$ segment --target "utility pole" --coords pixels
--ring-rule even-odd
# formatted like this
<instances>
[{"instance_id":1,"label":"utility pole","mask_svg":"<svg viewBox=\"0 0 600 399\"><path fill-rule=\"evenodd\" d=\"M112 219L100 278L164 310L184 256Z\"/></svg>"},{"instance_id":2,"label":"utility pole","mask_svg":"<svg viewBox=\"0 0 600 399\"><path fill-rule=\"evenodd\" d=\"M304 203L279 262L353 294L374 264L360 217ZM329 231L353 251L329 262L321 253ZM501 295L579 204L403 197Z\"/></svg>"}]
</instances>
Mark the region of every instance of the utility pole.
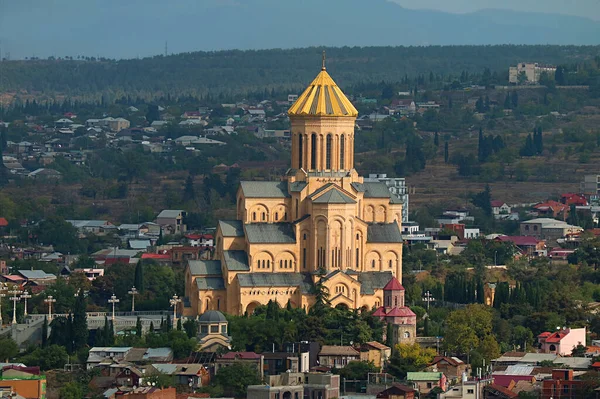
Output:
<instances>
[{"instance_id":1,"label":"utility pole","mask_svg":"<svg viewBox=\"0 0 600 399\"><path fill-rule=\"evenodd\" d=\"M114 325L115 315L115 304L120 302L120 300L113 294L109 300L107 301L112 304L112 319Z\"/></svg>"},{"instance_id":2,"label":"utility pole","mask_svg":"<svg viewBox=\"0 0 600 399\"><path fill-rule=\"evenodd\" d=\"M183 300L176 295L175 294L171 300L170 298L170 303L173 308L173 324L175 327L176 323L176 317L177 305Z\"/></svg>"},{"instance_id":3,"label":"utility pole","mask_svg":"<svg viewBox=\"0 0 600 399\"><path fill-rule=\"evenodd\" d=\"M28 292L26 290L22 292L21 299L24 299L24 315L25 317L28 315L27 304L27 300L30 298L32 298L32 295Z\"/></svg>"},{"instance_id":4,"label":"utility pole","mask_svg":"<svg viewBox=\"0 0 600 399\"><path fill-rule=\"evenodd\" d=\"M11 301L13 301L13 314L12 325L17 324L16 313L16 304L20 299L20 297L21 291L17 290L18 289L14 289L8 292L8 294L12 295L10 298Z\"/></svg>"},{"instance_id":5,"label":"utility pole","mask_svg":"<svg viewBox=\"0 0 600 399\"><path fill-rule=\"evenodd\" d=\"M56 302L56 299L52 296L48 296L45 300L44 298L44 302L48 304L48 320L51 320L52 318L52 304Z\"/></svg>"},{"instance_id":6,"label":"utility pole","mask_svg":"<svg viewBox=\"0 0 600 399\"><path fill-rule=\"evenodd\" d=\"M131 312L135 312L135 296L139 293L135 286L133 286L128 292L128 294L132 296L132 307Z\"/></svg>"},{"instance_id":7,"label":"utility pole","mask_svg":"<svg viewBox=\"0 0 600 399\"><path fill-rule=\"evenodd\" d=\"M7 295L2 292L6 290L6 289L5 285L2 283L0 283L0 328L3 324L2 315L2 298L6 296Z\"/></svg>"}]
</instances>

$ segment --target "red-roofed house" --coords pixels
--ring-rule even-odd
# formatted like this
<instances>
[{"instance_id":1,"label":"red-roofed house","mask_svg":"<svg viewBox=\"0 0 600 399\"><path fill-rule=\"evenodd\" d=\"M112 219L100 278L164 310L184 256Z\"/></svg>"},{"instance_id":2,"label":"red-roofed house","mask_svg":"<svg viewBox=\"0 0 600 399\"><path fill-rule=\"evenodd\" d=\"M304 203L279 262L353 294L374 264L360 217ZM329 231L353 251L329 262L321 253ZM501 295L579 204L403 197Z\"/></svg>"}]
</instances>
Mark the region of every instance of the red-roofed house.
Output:
<instances>
[{"instance_id":1,"label":"red-roofed house","mask_svg":"<svg viewBox=\"0 0 600 399\"><path fill-rule=\"evenodd\" d=\"M466 363L456 357L436 356L432 362L428 366L426 370L433 372L443 372L446 377L451 380L455 380L462 377L463 372L467 372L468 367Z\"/></svg>"},{"instance_id":2,"label":"red-roofed house","mask_svg":"<svg viewBox=\"0 0 600 399\"><path fill-rule=\"evenodd\" d=\"M555 248L554 248L548 253L548 257L549 257L553 259L561 259L566 260L568 256L574 253L576 251L573 249L566 249L558 247Z\"/></svg>"},{"instance_id":3,"label":"red-roofed house","mask_svg":"<svg viewBox=\"0 0 600 399\"><path fill-rule=\"evenodd\" d=\"M553 333L545 332L539 335L538 336L538 341L540 345L540 348L543 353L554 353L561 356L571 355L573 349L580 345L585 345L586 341L586 328L571 329L569 328L561 329Z\"/></svg>"},{"instance_id":4,"label":"red-roofed house","mask_svg":"<svg viewBox=\"0 0 600 399\"><path fill-rule=\"evenodd\" d=\"M573 369L556 369L552 371L552 376L550 379L546 379L542 381L541 399L559 398L564 399L572 399L584 397L584 390L586 381L582 380L574 380Z\"/></svg>"},{"instance_id":5,"label":"red-roofed house","mask_svg":"<svg viewBox=\"0 0 600 399\"><path fill-rule=\"evenodd\" d=\"M566 205L553 200L550 200L545 202L537 204L533 207L537 212L539 216L546 216L554 218L561 216L565 220L569 210L569 206Z\"/></svg>"},{"instance_id":6,"label":"red-roofed house","mask_svg":"<svg viewBox=\"0 0 600 399\"><path fill-rule=\"evenodd\" d=\"M581 206L585 206L589 205L589 204L585 196L581 194L567 193L566 194L562 194L561 197L560 202L568 206L572 205Z\"/></svg>"},{"instance_id":7,"label":"red-roofed house","mask_svg":"<svg viewBox=\"0 0 600 399\"><path fill-rule=\"evenodd\" d=\"M2 217L0 217L0 228L5 227L7 227L8 226L8 222L6 218Z\"/></svg>"},{"instance_id":8,"label":"red-roofed house","mask_svg":"<svg viewBox=\"0 0 600 399\"><path fill-rule=\"evenodd\" d=\"M260 378L264 377L263 376L264 364L264 357L262 354L258 354L254 352L228 352L216 360L214 373L217 374L218 370L222 367L226 367L239 362L251 365L255 367Z\"/></svg>"},{"instance_id":9,"label":"red-roofed house","mask_svg":"<svg viewBox=\"0 0 600 399\"><path fill-rule=\"evenodd\" d=\"M416 336L416 315L409 308L405 306L404 299L405 289L394 276L383 289L384 293L384 303L382 307L377 308L373 315L380 318L384 323L392 325L392 339L393 345L400 343L414 343Z\"/></svg>"},{"instance_id":10,"label":"red-roofed house","mask_svg":"<svg viewBox=\"0 0 600 399\"><path fill-rule=\"evenodd\" d=\"M496 241L503 242L511 242L517 247L525 254L529 256L545 255L545 241L539 240L532 236L506 236L502 235L495 238Z\"/></svg>"}]
</instances>

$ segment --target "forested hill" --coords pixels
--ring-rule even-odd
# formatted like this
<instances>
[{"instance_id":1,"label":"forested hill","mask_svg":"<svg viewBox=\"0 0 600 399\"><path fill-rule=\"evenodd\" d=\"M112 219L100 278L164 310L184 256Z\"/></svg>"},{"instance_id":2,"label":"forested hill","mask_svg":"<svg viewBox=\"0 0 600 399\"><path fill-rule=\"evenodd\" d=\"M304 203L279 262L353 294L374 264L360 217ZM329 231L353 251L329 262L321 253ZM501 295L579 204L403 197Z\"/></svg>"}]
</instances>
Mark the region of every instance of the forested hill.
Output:
<instances>
[{"instance_id":1,"label":"forested hill","mask_svg":"<svg viewBox=\"0 0 600 399\"><path fill-rule=\"evenodd\" d=\"M230 94L274 89L299 90L314 77L320 68L322 48L312 48L281 50L198 52L119 61L87 58L11 61L0 62L0 93L7 92L79 95L106 93L196 94L208 92ZM522 61L557 64L582 63L600 56L600 46L524 46L503 45L495 46L368 47L327 48L327 68L340 86L346 87L364 82L401 81L406 77L426 76L431 73L444 76L446 81L449 75L459 76L463 71L481 73L485 67L498 74L500 81L506 81L509 66Z\"/></svg>"}]
</instances>

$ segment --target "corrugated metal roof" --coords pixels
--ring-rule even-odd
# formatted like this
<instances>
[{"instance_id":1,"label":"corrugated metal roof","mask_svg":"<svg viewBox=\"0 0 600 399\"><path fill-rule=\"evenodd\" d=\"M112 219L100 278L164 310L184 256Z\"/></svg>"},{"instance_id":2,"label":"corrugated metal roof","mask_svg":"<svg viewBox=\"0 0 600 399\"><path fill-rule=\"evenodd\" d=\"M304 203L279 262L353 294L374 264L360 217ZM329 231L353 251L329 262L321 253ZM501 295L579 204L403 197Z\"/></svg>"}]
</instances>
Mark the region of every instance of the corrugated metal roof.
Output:
<instances>
[{"instance_id":1,"label":"corrugated metal roof","mask_svg":"<svg viewBox=\"0 0 600 399\"><path fill-rule=\"evenodd\" d=\"M215 275L220 276L222 275L221 266L221 262L218 260L195 260L193 261L188 261L188 265L192 276L204 276Z\"/></svg>"},{"instance_id":2,"label":"corrugated metal roof","mask_svg":"<svg viewBox=\"0 0 600 399\"><path fill-rule=\"evenodd\" d=\"M249 243L296 243L295 231L292 224L288 223L277 223L273 224L269 223L254 223L252 224L246 224L245 227L246 235Z\"/></svg>"},{"instance_id":3,"label":"corrugated metal roof","mask_svg":"<svg viewBox=\"0 0 600 399\"><path fill-rule=\"evenodd\" d=\"M174 374L177 369L177 365L175 364L165 364L159 363L161 364L152 364L152 368L153 367L160 373L170 375Z\"/></svg>"},{"instance_id":4,"label":"corrugated metal roof","mask_svg":"<svg viewBox=\"0 0 600 399\"><path fill-rule=\"evenodd\" d=\"M442 372L408 372L406 378L407 381L436 381L442 378Z\"/></svg>"},{"instance_id":5,"label":"corrugated metal roof","mask_svg":"<svg viewBox=\"0 0 600 399\"><path fill-rule=\"evenodd\" d=\"M238 274L237 276L240 287L299 287L302 293L310 293L312 286L312 278L308 275L297 273L252 273L250 274Z\"/></svg>"},{"instance_id":6,"label":"corrugated metal roof","mask_svg":"<svg viewBox=\"0 0 600 399\"><path fill-rule=\"evenodd\" d=\"M148 348L143 358L146 359L158 359L158 358L162 359L167 360L173 356L173 352L172 352L171 348L166 347L162 347L160 348Z\"/></svg>"},{"instance_id":7,"label":"corrugated metal roof","mask_svg":"<svg viewBox=\"0 0 600 399\"><path fill-rule=\"evenodd\" d=\"M185 213L185 211L181 210L164 210L160 212L160 214L156 217L159 218L175 218L179 217L182 213Z\"/></svg>"},{"instance_id":8,"label":"corrugated metal roof","mask_svg":"<svg viewBox=\"0 0 600 399\"><path fill-rule=\"evenodd\" d=\"M532 366L527 366L511 365L506 368L506 369L503 374L508 375L523 375L527 376L532 374L534 367Z\"/></svg>"},{"instance_id":9,"label":"corrugated metal roof","mask_svg":"<svg viewBox=\"0 0 600 399\"><path fill-rule=\"evenodd\" d=\"M245 251L239 250L233 250L229 251L224 251L223 253L224 257L225 265L229 271L248 271L250 270L248 262L248 257Z\"/></svg>"},{"instance_id":10,"label":"corrugated metal roof","mask_svg":"<svg viewBox=\"0 0 600 399\"><path fill-rule=\"evenodd\" d=\"M386 272L363 272L358 275L358 279L361 284L361 294L365 295L371 295L375 293L375 289L382 289L390 281L393 276L391 270Z\"/></svg>"},{"instance_id":11,"label":"corrugated metal roof","mask_svg":"<svg viewBox=\"0 0 600 399\"><path fill-rule=\"evenodd\" d=\"M224 237L243 237L244 235L243 223L239 220L219 220L219 226Z\"/></svg>"},{"instance_id":12,"label":"corrugated metal roof","mask_svg":"<svg viewBox=\"0 0 600 399\"><path fill-rule=\"evenodd\" d=\"M56 276L52 274L47 273L42 270L18 270L18 273L27 279L51 279L56 278Z\"/></svg>"},{"instance_id":13,"label":"corrugated metal roof","mask_svg":"<svg viewBox=\"0 0 600 399\"><path fill-rule=\"evenodd\" d=\"M249 198L285 198L290 196L286 182L276 181L242 181L240 184L244 195Z\"/></svg>"},{"instance_id":14,"label":"corrugated metal roof","mask_svg":"<svg viewBox=\"0 0 600 399\"><path fill-rule=\"evenodd\" d=\"M341 204L352 204L357 202L336 188L333 188L312 201L315 203L320 203Z\"/></svg>"},{"instance_id":15,"label":"corrugated metal roof","mask_svg":"<svg viewBox=\"0 0 600 399\"><path fill-rule=\"evenodd\" d=\"M198 290L224 290L225 286L224 281L222 277L196 277L196 283Z\"/></svg>"},{"instance_id":16,"label":"corrugated metal roof","mask_svg":"<svg viewBox=\"0 0 600 399\"><path fill-rule=\"evenodd\" d=\"M327 345L323 345L320 352L319 351L319 356L324 356L333 355L331 356L340 355L346 356L348 355L353 356L351 355L358 356L359 352L351 346L345 346Z\"/></svg>"},{"instance_id":17,"label":"corrugated metal roof","mask_svg":"<svg viewBox=\"0 0 600 399\"><path fill-rule=\"evenodd\" d=\"M367 236L367 243L403 243L402 235L399 227L397 223L376 223L368 225Z\"/></svg>"},{"instance_id":18,"label":"corrugated metal roof","mask_svg":"<svg viewBox=\"0 0 600 399\"><path fill-rule=\"evenodd\" d=\"M537 353L527 353L521 358L520 363L529 362L534 363L541 362L546 360L553 361L557 358L557 355L553 354Z\"/></svg>"}]
</instances>

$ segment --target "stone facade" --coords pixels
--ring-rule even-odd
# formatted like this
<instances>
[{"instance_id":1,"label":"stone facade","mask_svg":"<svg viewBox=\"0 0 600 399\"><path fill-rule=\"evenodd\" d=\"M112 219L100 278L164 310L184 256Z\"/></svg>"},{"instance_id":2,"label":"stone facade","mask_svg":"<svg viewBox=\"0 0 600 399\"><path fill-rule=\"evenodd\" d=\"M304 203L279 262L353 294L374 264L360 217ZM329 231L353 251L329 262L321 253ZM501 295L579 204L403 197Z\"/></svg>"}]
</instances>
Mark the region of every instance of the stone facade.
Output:
<instances>
[{"instance_id":1,"label":"stone facade","mask_svg":"<svg viewBox=\"0 0 600 399\"><path fill-rule=\"evenodd\" d=\"M215 243L216 249L212 260L189 262L186 271L186 315L200 314L208 310L219 310L232 314L252 313L256 307L274 300L284 307L288 302L295 307L310 308L314 302L314 285L320 279L328 292L331 305L357 309L377 308L383 305L383 287L394 277L402 279L402 203L383 182L367 182L354 170L354 128L357 112L324 69L288 111L291 123L291 167L279 182L242 182L237 193L237 220L218 222Z\"/></svg>"}]
</instances>

